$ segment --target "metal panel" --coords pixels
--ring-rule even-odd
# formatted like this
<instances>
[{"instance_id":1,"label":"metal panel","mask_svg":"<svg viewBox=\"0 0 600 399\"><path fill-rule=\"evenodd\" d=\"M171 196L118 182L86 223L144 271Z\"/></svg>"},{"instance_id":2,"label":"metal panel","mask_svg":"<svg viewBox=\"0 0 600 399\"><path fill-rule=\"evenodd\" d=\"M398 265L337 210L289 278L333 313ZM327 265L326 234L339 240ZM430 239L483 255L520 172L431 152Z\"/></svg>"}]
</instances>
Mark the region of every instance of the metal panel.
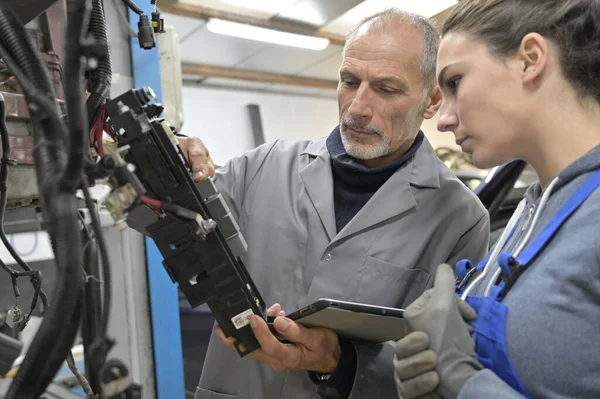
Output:
<instances>
[{"instance_id":1,"label":"metal panel","mask_svg":"<svg viewBox=\"0 0 600 399\"><path fill-rule=\"evenodd\" d=\"M406 11L418 14L429 18L450 7L456 4L457 0L418 1L381 0L365 0L342 15L321 28L323 30L342 35L346 35L352 27L353 27L363 18L390 7L397 7Z\"/></svg>"},{"instance_id":2,"label":"metal panel","mask_svg":"<svg viewBox=\"0 0 600 399\"><path fill-rule=\"evenodd\" d=\"M216 65L221 65L231 67L241 62L266 46L266 44L256 41L232 37L212 33L205 27L203 27L193 34L182 43L180 51L182 62L187 62Z\"/></svg>"},{"instance_id":3,"label":"metal panel","mask_svg":"<svg viewBox=\"0 0 600 399\"><path fill-rule=\"evenodd\" d=\"M113 307L109 329L109 334L116 339L116 346L111 352L112 356L120 355L129 368L130 373L134 381L142 386L142 397L152 399L156 398L156 391L153 354L152 329L150 314L149 294L144 237L132 230L119 231L114 225L114 219L104 210L101 214L101 221L105 229L106 238L110 248L113 279ZM132 62L129 39L124 30L116 7L119 7L124 15L128 9L121 1L104 1L113 75L112 94L116 95L133 87ZM93 195L100 196L105 193L101 187L92 188ZM133 44L137 46L137 38Z\"/></svg>"},{"instance_id":4,"label":"metal panel","mask_svg":"<svg viewBox=\"0 0 600 399\"><path fill-rule=\"evenodd\" d=\"M32 207L27 207L8 211L5 213L4 226L5 233L9 235L18 233L38 231L41 230L41 215ZM2 259L7 263L6 259Z\"/></svg>"},{"instance_id":5,"label":"metal panel","mask_svg":"<svg viewBox=\"0 0 600 399\"><path fill-rule=\"evenodd\" d=\"M206 22L195 18L186 17L173 14L169 13L161 13L163 20L164 18L165 25L169 25L173 26L179 36L181 43L187 40L191 34L200 29Z\"/></svg>"},{"instance_id":6,"label":"metal panel","mask_svg":"<svg viewBox=\"0 0 600 399\"><path fill-rule=\"evenodd\" d=\"M293 74L325 61L331 57L341 53L342 49L341 46L329 45L326 49L319 51L314 51L278 45L268 44L260 51L235 66L236 68L288 74Z\"/></svg>"},{"instance_id":7,"label":"metal panel","mask_svg":"<svg viewBox=\"0 0 600 399\"><path fill-rule=\"evenodd\" d=\"M331 56L325 60L317 64L311 66L303 70L297 72L297 75L305 77L334 80L334 81L338 81L339 77L339 68L342 62L342 58L341 51Z\"/></svg>"},{"instance_id":8,"label":"metal panel","mask_svg":"<svg viewBox=\"0 0 600 399\"><path fill-rule=\"evenodd\" d=\"M313 88L309 87L286 86L274 84L268 87L268 90L272 91L276 93L284 93L293 96L315 97L320 98L324 97L329 98L336 98L338 93L334 90Z\"/></svg>"},{"instance_id":9,"label":"metal panel","mask_svg":"<svg viewBox=\"0 0 600 399\"><path fill-rule=\"evenodd\" d=\"M120 231L115 227L108 229L107 239L112 256L113 274L113 310L109 327L109 334L116 338L117 343L112 352L114 357L118 352L128 360L129 369L135 383L140 383L142 390L142 397L151 399L156 398L152 334L150 312L148 282L144 237L131 229Z\"/></svg>"},{"instance_id":10,"label":"metal panel","mask_svg":"<svg viewBox=\"0 0 600 399\"><path fill-rule=\"evenodd\" d=\"M172 25L166 24L164 33L158 36L158 46L160 50L160 70L161 80L163 87L162 93L163 93L162 103L165 108L164 115L177 130L181 130L184 122L182 90L182 71L180 57L180 48L179 37Z\"/></svg>"},{"instance_id":11,"label":"metal panel","mask_svg":"<svg viewBox=\"0 0 600 399\"><path fill-rule=\"evenodd\" d=\"M133 87L133 79L131 67L131 57L129 47L129 41L123 26L116 7L120 8L122 13L125 14L127 9L125 5L120 1L104 1L107 29L107 34L110 47L110 51L112 71L112 82L111 93L116 95Z\"/></svg>"},{"instance_id":12,"label":"metal panel","mask_svg":"<svg viewBox=\"0 0 600 399\"><path fill-rule=\"evenodd\" d=\"M177 288L171 281L162 264L162 257L152 240L146 238L146 255L148 278L148 286L150 301L150 315L152 322L152 333L154 349L154 360L157 395L157 399L176 399L185 397L183 366L179 311ZM159 54L158 49L146 50L140 48L136 38L132 38L131 43L131 51L132 67L135 87L151 86L159 99L162 97L159 64ZM137 1L138 5L146 14L150 15L154 7L148 2ZM129 17L132 22L137 21L137 16L130 10Z\"/></svg>"},{"instance_id":13,"label":"metal panel","mask_svg":"<svg viewBox=\"0 0 600 399\"><path fill-rule=\"evenodd\" d=\"M3 2L6 2L9 9L11 9L23 24L26 24L38 16L50 6L58 0L3 0Z\"/></svg>"},{"instance_id":14,"label":"metal panel","mask_svg":"<svg viewBox=\"0 0 600 399\"><path fill-rule=\"evenodd\" d=\"M286 8L284 12L279 13L273 20L285 20L300 21L315 26L322 26L332 21L357 5L363 2L363 0L298 0L289 7Z\"/></svg>"}]
</instances>

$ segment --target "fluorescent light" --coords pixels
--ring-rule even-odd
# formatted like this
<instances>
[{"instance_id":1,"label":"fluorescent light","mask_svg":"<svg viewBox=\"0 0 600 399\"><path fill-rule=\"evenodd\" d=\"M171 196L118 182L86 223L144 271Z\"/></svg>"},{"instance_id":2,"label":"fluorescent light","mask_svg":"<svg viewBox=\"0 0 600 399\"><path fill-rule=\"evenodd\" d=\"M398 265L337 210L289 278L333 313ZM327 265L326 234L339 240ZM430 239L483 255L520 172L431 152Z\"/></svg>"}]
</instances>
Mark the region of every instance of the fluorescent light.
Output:
<instances>
[{"instance_id":1,"label":"fluorescent light","mask_svg":"<svg viewBox=\"0 0 600 399\"><path fill-rule=\"evenodd\" d=\"M307 49L314 50L324 50L329 44L329 40L324 38L313 37L273 30L235 22L228 21L214 18L210 18L206 26L208 30L214 33L247 39Z\"/></svg>"}]
</instances>

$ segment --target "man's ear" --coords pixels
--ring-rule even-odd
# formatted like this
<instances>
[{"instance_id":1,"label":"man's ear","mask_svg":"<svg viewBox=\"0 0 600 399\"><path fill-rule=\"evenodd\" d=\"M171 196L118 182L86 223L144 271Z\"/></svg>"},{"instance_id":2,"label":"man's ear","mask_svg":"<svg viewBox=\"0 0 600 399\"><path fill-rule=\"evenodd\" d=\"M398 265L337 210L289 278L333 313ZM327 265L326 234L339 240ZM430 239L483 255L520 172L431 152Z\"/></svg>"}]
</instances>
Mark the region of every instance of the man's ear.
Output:
<instances>
[{"instance_id":1,"label":"man's ear","mask_svg":"<svg viewBox=\"0 0 600 399\"><path fill-rule=\"evenodd\" d=\"M434 85L427 97L427 98L423 114L423 119L430 119L436 114L442 103L442 95L438 85Z\"/></svg>"},{"instance_id":2,"label":"man's ear","mask_svg":"<svg viewBox=\"0 0 600 399\"><path fill-rule=\"evenodd\" d=\"M550 49L548 43L544 37L537 33L528 33L522 40L517 55L522 66L521 77L524 83L530 83L535 81L543 72L548 62Z\"/></svg>"}]
</instances>

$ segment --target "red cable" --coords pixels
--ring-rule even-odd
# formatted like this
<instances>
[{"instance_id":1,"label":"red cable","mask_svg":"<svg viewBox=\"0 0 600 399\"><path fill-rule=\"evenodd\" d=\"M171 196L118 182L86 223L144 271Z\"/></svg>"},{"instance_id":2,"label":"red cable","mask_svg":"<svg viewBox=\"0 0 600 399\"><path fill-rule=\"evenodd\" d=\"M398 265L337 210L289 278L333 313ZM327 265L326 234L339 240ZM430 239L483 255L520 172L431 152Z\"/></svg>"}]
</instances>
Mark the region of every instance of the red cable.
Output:
<instances>
[{"instance_id":1,"label":"red cable","mask_svg":"<svg viewBox=\"0 0 600 399\"><path fill-rule=\"evenodd\" d=\"M98 153L100 156L104 156L103 141L103 135L104 131L103 128L105 121L105 112L104 107L101 107L99 111L96 119L94 124L95 132L95 140L97 147Z\"/></svg>"},{"instance_id":2,"label":"red cable","mask_svg":"<svg viewBox=\"0 0 600 399\"><path fill-rule=\"evenodd\" d=\"M157 209L161 209L162 207L162 203L158 200L154 199L144 195L141 196L141 201L145 204L153 208Z\"/></svg>"}]
</instances>

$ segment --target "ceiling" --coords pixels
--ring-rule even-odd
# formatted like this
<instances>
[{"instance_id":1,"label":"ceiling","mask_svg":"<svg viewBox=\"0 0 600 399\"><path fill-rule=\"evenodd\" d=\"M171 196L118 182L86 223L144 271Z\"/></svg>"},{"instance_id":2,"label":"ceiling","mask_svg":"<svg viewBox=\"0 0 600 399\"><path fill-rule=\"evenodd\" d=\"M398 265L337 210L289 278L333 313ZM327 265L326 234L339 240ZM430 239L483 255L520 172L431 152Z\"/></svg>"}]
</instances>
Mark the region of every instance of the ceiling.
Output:
<instances>
[{"instance_id":1,"label":"ceiling","mask_svg":"<svg viewBox=\"0 0 600 399\"><path fill-rule=\"evenodd\" d=\"M428 17L433 17L456 4L457 0L237 0L187 0L176 2L172 0L163 9L162 15L166 24L174 27L180 39L180 51L182 63L213 66L320 80L337 81L337 71L341 62L341 44L329 44L324 50L308 50L216 34L207 30L207 20L183 15L199 15L188 12L182 12L175 7L182 4L188 10L199 10L230 15L258 23L276 23L280 26L316 30L322 34L328 33L343 39L350 29L364 17L389 7L396 7ZM294 93L322 96L335 96L335 91L330 89L285 85L263 82L184 74L184 81L188 84L261 90L284 90ZM164 12L165 8L178 14Z\"/></svg>"}]
</instances>

